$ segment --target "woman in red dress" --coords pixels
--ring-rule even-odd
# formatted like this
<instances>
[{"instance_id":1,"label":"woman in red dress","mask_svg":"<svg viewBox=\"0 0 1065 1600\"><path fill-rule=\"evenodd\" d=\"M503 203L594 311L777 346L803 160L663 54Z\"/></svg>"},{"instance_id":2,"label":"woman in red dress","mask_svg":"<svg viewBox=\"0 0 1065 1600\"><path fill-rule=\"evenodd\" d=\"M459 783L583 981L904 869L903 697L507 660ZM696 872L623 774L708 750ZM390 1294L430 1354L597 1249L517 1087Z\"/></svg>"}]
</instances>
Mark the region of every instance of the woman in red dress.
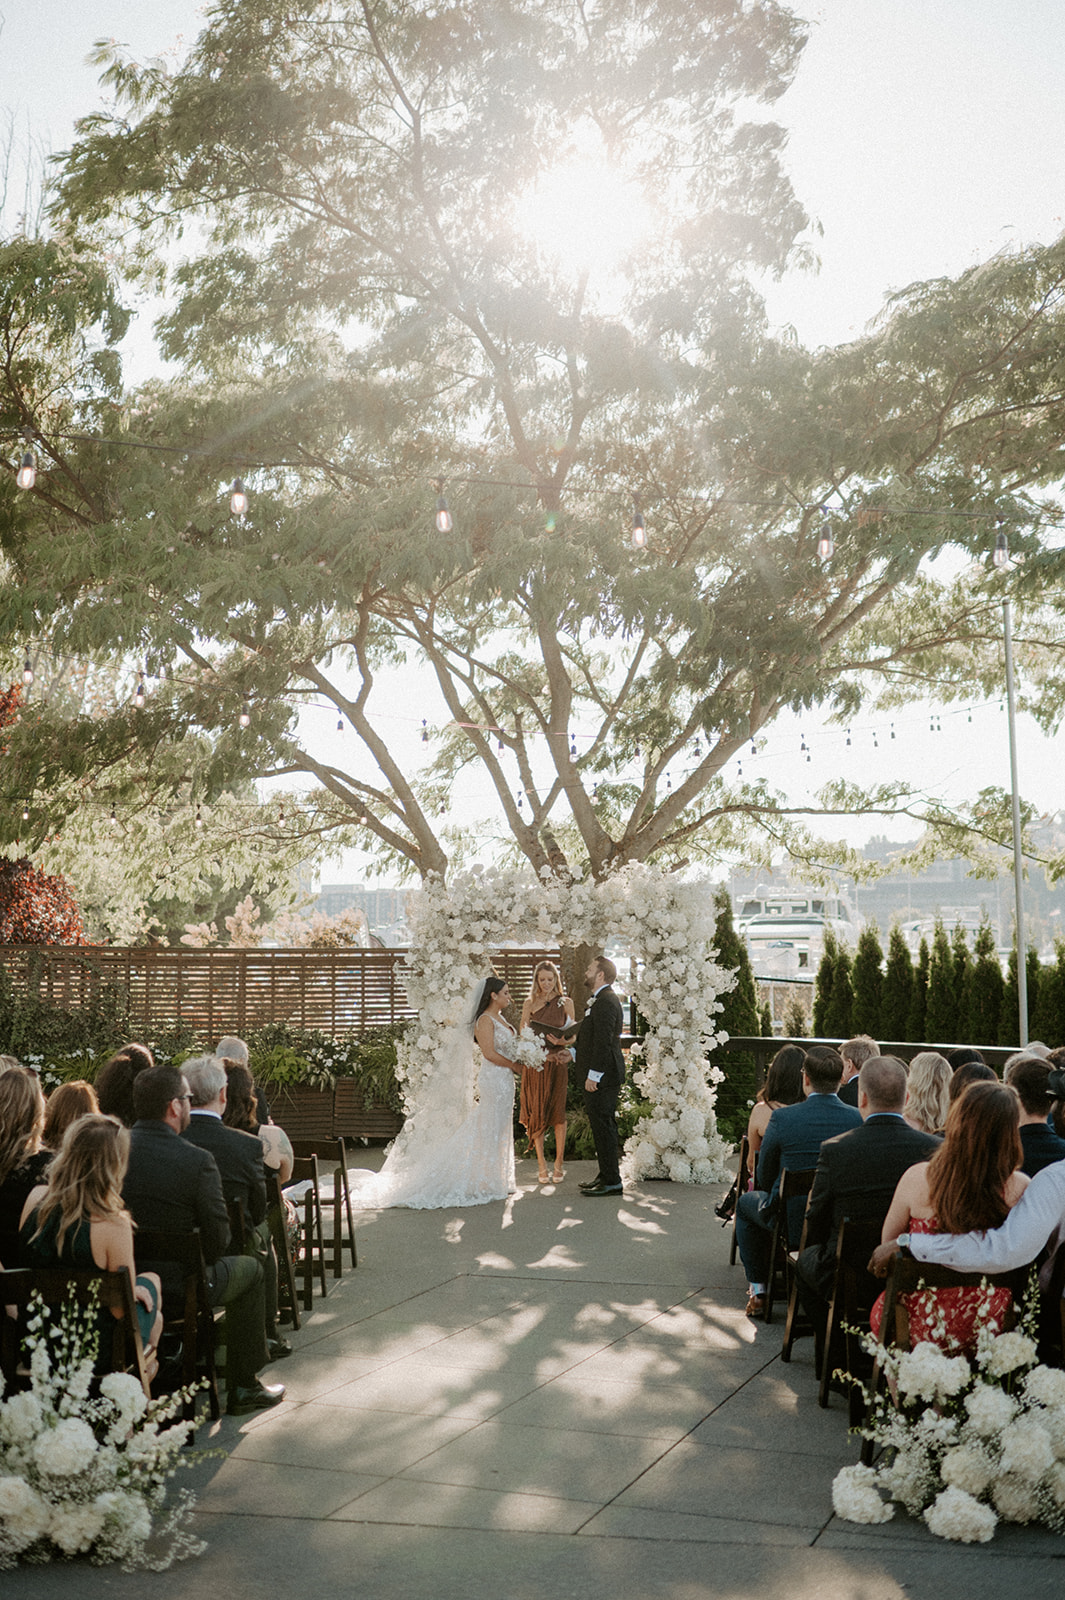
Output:
<instances>
[{"instance_id":1,"label":"woman in red dress","mask_svg":"<svg viewBox=\"0 0 1065 1600\"><path fill-rule=\"evenodd\" d=\"M882 1232L882 1243L894 1242L903 1231L957 1234L997 1228L1022 1195L1030 1180L1020 1169L1024 1157L1019 1134L1020 1101L1014 1089L997 1081L974 1081L949 1108L944 1142L928 1162L911 1167L899 1180ZM912 1347L924 1340L939 1344L950 1353L974 1353L979 1326L985 1322L995 1331L1001 1331L1013 1297L1008 1287L928 1289L906 1297ZM871 1328L878 1335L885 1301L882 1294L872 1309ZM939 1331L940 1317L946 1332Z\"/></svg>"},{"instance_id":2,"label":"woman in red dress","mask_svg":"<svg viewBox=\"0 0 1065 1600\"><path fill-rule=\"evenodd\" d=\"M519 1119L535 1149L540 1183L561 1182L564 1176L563 1163L566 1129L566 1106L570 1053L561 1039L547 1035L544 1042L550 1047L541 1072L528 1067L522 1070ZM534 969L530 992L523 1005L520 1027L524 1030L531 1022L563 1028L575 1020L572 1000L563 994L560 974L552 962L542 961ZM554 1127L555 1152L553 1173L548 1174L544 1152L544 1138L548 1127Z\"/></svg>"}]
</instances>

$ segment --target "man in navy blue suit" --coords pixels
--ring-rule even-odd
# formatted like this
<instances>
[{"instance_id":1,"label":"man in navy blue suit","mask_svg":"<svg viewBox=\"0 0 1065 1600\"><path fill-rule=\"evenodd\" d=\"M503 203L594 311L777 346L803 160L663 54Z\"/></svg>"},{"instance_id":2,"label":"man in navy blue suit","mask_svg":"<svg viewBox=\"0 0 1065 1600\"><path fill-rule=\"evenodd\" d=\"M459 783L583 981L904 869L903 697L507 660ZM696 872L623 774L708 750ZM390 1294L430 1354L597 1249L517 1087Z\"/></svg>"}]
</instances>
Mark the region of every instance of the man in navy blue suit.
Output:
<instances>
[{"instance_id":1,"label":"man in navy blue suit","mask_svg":"<svg viewBox=\"0 0 1065 1600\"><path fill-rule=\"evenodd\" d=\"M823 1141L862 1124L858 1109L846 1105L837 1097L844 1064L836 1051L820 1048L807 1054L802 1077L806 1100L773 1111L757 1159L757 1176L760 1187L741 1196L737 1205L736 1226L738 1247L748 1280L747 1316L762 1316L766 1282L771 1265L769 1255L778 1202L781 1170L809 1170L816 1167ZM797 1245L803 1201L796 1206L797 1215L789 1218L789 1242Z\"/></svg>"}]
</instances>

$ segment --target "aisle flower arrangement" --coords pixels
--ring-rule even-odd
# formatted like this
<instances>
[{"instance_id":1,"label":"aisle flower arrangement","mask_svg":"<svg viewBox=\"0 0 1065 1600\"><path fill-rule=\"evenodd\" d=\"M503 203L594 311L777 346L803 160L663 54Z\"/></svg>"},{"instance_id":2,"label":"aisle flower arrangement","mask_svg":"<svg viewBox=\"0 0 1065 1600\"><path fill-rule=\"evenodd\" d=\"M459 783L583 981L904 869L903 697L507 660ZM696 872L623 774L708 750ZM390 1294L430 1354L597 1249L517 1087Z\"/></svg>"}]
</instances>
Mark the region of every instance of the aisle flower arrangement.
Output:
<instances>
[{"instance_id":1,"label":"aisle flower arrangement","mask_svg":"<svg viewBox=\"0 0 1065 1600\"><path fill-rule=\"evenodd\" d=\"M645 864L630 864L602 882L563 878L544 868L538 880L530 874L474 869L445 883L432 879L410 897L411 945L407 991L419 1019L401 1050L399 1069L408 1114L414 1115L433 1071L446 1057L448 1031L462 1022L469 989L485 973L492 949L508 940L548 947L586 944L600 947L617 938L645 961L638 1002L649 1026L642 1056L635 1054L633 1080L651 1102L651 1115L642 1117L625 1153L621 1172L626 1183L656 1177L701 1184L724 1180L729 1148L717 1133L713 1091L722 1074L706 1060L706 1051L725 1037L714 1030L719 996L733 985L735 976L713 960L714 906L708 884L684 881Z\"/></svg>"},{"instance_id":2,"label":"aisle flower arrangement","mask_svg":"<svg viewBox=\"0 0 1065 1600\"><path fill-rule=\"evenodd\" d=\"M29 1357L31 1386L0 1399L0 1568L85 1554L94 1564L120 1563L124 1570L162 1570L207 1548L188 1528L194 1497L184 1491L170 1507L165 1506L167 1483L190 1458L181 1452L195 1424L175 1420L187 1395L183 1390L159 1402L148 1402L137 1378L120 1372L102 1377L96 1397L90 1395L98 1340L95 1305L79 1308L71 1302L53 1317L37 1298L31 1305L25 1349Z\"/></svg>"},{"instance_id":3,"label":"aisle flower arrangement","mask_svg":"<svg viewBox=\"0 0 1065 1600\"><path fill-rule=\"evenodd\" d=\"M983 1326L978 1333L975 1359L946 1353L937 1344L922 1341L911 1351L881 1347L870 1334L863 1341L870 1353L877 1353L898 1407L887 1392L880 1391L860 1432L886 1450L879 1466L847 1466L836 1475L832 1491L835 1514L850 1522L877 1523L892 1519L896 1502L924 1521L934 1535L958 1542L989 1542L999 1522L1036 1523L1065 1532L1065 1371L1038 1364L1034 1330L1038 1307L1037 1294L1031 1293L1019 1328L1001 1334Z\"/></svg>"}]
</instances>

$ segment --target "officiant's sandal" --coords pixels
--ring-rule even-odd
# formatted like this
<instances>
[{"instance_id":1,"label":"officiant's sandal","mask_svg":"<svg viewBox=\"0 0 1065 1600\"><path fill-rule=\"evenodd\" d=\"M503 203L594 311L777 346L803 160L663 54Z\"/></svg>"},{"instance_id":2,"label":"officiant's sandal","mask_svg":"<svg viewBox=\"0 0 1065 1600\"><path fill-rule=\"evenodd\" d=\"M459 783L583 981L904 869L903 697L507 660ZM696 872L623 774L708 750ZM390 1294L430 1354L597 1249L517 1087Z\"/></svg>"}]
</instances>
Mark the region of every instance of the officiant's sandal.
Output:
<instances>
[{"instance_id":1,"label":"officiant's sandal","mask_svg":"<svg viewBox=\"0 0 1065 1600\"><path fill-rule=\"evenodd\" d=\"M562 1182L565 1176L565 1171L557 1168L551 1172L551 1182L556 1184Z\"/></svg>"}]
</instances>

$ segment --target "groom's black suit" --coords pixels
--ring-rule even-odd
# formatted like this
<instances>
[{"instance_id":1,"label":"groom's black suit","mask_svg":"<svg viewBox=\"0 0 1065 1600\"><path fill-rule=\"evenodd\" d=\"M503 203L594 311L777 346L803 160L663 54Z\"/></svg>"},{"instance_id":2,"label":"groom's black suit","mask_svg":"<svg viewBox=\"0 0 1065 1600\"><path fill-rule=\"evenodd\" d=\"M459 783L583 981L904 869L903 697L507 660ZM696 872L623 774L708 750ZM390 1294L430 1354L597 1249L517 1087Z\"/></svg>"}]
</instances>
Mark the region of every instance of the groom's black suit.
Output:
<instances>
[{"instance_id":1,"label":"groom's black suit","mask_svg":"<svg viewBox=\"0 0 1065 1600\"><path fill-rule=\"evenodd\" d=\"M624 1079L624 1059L620 1042L623 1023L622 1003L609 985L604 985L596 994L578 1030L575 1047L575 1064L582 1086L592 1072L604 1074L594 1092L584 1091L584 1101L594 1140L599 1166L599 1182L606 1187L620 1187L619 1154L616 1115L618 1095Z\"/></svg>"}]
</instances>

